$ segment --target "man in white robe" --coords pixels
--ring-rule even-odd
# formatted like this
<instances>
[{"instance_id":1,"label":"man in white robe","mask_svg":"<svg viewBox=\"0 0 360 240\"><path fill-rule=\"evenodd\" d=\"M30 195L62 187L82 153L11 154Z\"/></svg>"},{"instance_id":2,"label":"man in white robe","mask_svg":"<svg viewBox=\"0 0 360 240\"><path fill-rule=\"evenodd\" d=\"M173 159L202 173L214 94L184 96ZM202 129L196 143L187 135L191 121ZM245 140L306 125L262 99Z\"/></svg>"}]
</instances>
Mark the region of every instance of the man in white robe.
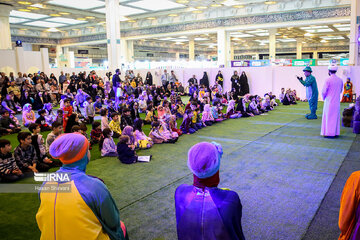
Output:
<instances>
[{"instance_id":1,"label":"man in white robe","mask_svg":"<svg viewBox=\"0 0 360 240\"><path fill-rule=\"evenodd\" d=\"M324 101L322 120L321 135L325 137L335 137L340 135L340 96L342 92L343 80L336 76L338 68L335 64L329 65L329 77L326 81L323 88L322 92L322 96Z\"/></svg>"}]
</instances>

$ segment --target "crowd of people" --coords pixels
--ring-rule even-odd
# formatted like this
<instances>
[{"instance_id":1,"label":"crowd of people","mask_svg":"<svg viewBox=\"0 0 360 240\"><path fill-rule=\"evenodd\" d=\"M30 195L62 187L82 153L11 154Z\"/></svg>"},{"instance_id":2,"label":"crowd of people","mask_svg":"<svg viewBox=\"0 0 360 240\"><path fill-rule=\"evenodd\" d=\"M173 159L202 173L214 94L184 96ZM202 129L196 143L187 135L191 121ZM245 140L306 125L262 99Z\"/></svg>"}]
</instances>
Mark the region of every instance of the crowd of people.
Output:
<instances>
[{"instance_id":1,"label":"crowd of people","mask_svg":"<svg viewBox=\"0 0 360 240\"><path fill-rule=\"evenodd\" d=\"M271 110L276 106L275 96L269 93L263 97L249 94L249 87L245 71L239 76L236 70L230 80L233 88L228 92L223 92L222 86L224 80L220 70L217 74L214 85L210 86L207 73L198 81L194 74L188 81L190 87L186 92L173 70L169 75L165 69L161 77L162 86L156 86L149 71L144 80L138 73L136 77L132 70L126 71L124 81L120 79L121 70L117 69L114 75L108 72L104 78L99 77L95 71L91 71L88 75L84 72L68 74L61 73L57 78L53 73L48 77L43 73L25 74L19 73L16 79L12 73L8 76L1 72L0 84L3 99L0 106L0 133L4 135L18 133L19 146L15 149L14 158L5 151L1 166L4 170L1 177L5 181L11 181L22 177L25 172L45 171L59 163L50 160L49 151L50 145L62 132L67 133L77 132L83 134L89 140L91 148L98 144L102 156L118 157L121 162L128 164L137 162L136 149L150 149L154 144L169 143L175 143L182 134L192 134L200 129L228 119L255 116ZM144 124L148 124L152 127L150 132L147 136L143 130ZM0 149L7 149L9 142L3 138ZM183 103L182 98L185 94L190 96L188 103ZM45 140L40 133L45 131L51 131ZM91 134L87 136L88 124L91 124ZM95 117L100 115L102 121L94 121ZM119 138L118 145L115 144L114 138ZM182 123L178 126L177 119L182 119ZM29 128L30 132L20 131L25 128ZM144 113L145 118L140 118L140 113ZM17 114L21 114L20 122Z\"/></svg>"}]
</instances>

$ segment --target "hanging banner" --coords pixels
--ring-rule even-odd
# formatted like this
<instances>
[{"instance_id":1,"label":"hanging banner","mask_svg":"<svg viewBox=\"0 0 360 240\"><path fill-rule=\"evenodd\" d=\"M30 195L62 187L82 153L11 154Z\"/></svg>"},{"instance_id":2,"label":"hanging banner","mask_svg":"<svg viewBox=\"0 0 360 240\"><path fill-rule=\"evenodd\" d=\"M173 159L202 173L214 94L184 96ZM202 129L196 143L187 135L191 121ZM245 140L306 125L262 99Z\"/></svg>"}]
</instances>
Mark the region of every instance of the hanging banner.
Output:
<instances>
[{"instance_id":1,"label":"hanging banner","mask_svg":"<svg viewBox=\"0 0 360 240\"><path fill-rule=\"evenodd\" d=\"M343 66L348 66L349 62L349 59L347 58L344 58L340 59L340 65Z\"/></svg>"},{"instance_id":2,"label":"hanging banner","mask_svg":"<svg viewBox=\"0 0 360 240\"><path fill-rule=\"evenodd\" d=\"M242 61L231 61L231 67L249 67L250 65L250 61L246 60Z\"/></svg>"},{"instance_id":3,"label":"hanging banner","mask_svg":"<svg viewBox=\"0 0 360 240\"><path fill-rule=\"evenodd\" d=\"M268 66L270 65L270 61L268 60L251 60L250 62L250 66L253 67L259 67Z\"/></svg>"},{"instance_id":4,"label":"hanging banner","mask_svg":"<svg viewBox=\"0 0 360 240\"><path fill-rule=\"evenodd\" d=\"M315 66L315 60L313 59L295 59L297 60L292 60L292 66L302 67L303 66Z\"/></svg>"},{"instance_id":5,"label":"hanging banner","mask_svg":"<svg viewBox=\"0 0 360 240\"><path fill-rule=\"evenodd\" d=\"M331 64L331 60L327 59L329 60L317 60L317 65L320 66L329 66Z\"/></svg>"},{"instance_id":6,"label":"hanging banner","mask_svg":"<svg viewBox=\"0 0 360 240\"><path fill-rule=\"evenodd\" d=\"M290 59L274 59L276 60L271 60L271 65L274 66L292 66L292 60Z\"/></svg>"}]
</instances>

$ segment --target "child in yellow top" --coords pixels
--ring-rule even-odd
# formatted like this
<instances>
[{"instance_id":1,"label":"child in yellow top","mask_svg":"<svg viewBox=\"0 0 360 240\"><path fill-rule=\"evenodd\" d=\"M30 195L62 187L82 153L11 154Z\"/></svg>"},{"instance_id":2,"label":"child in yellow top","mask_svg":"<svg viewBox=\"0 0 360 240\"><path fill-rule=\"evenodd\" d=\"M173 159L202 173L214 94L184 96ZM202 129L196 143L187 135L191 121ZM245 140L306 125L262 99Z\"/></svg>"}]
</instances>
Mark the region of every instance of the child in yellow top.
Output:
<instances>
[{"instance_id":1,"label":"child in yellow top","mask_svg":"<svg viewBox=\"0 0 360 240\"><path fill-rule=\"evenodd\" d=\"M111 118L112 118L111 122L109 123L109 127L113 132L113 137L116 138L120 137L121 133L122 134L120 125L120 121L119 114L116 112L115 112L111 114Z\"/></svg>"}]
</instances>

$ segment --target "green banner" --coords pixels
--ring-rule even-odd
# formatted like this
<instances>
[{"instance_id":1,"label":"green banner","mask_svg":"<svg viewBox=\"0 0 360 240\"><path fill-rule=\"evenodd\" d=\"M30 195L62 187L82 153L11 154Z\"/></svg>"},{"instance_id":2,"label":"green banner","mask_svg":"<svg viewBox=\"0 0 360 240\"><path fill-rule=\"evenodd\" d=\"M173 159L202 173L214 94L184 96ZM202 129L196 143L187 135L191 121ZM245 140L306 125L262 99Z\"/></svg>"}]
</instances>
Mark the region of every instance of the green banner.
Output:
<instances>
[{"instance_id":1,"label":"green banner","mask_svg":"<svg viewBox=\"0 0 360 240\"><path fill-rule=\"evenodd\" d=\"M303 66L315 66L315 62L317 62L313 59L295 59L297 60L292 60L292 66L302 67Z\"/></svg>"}]
</instances>

